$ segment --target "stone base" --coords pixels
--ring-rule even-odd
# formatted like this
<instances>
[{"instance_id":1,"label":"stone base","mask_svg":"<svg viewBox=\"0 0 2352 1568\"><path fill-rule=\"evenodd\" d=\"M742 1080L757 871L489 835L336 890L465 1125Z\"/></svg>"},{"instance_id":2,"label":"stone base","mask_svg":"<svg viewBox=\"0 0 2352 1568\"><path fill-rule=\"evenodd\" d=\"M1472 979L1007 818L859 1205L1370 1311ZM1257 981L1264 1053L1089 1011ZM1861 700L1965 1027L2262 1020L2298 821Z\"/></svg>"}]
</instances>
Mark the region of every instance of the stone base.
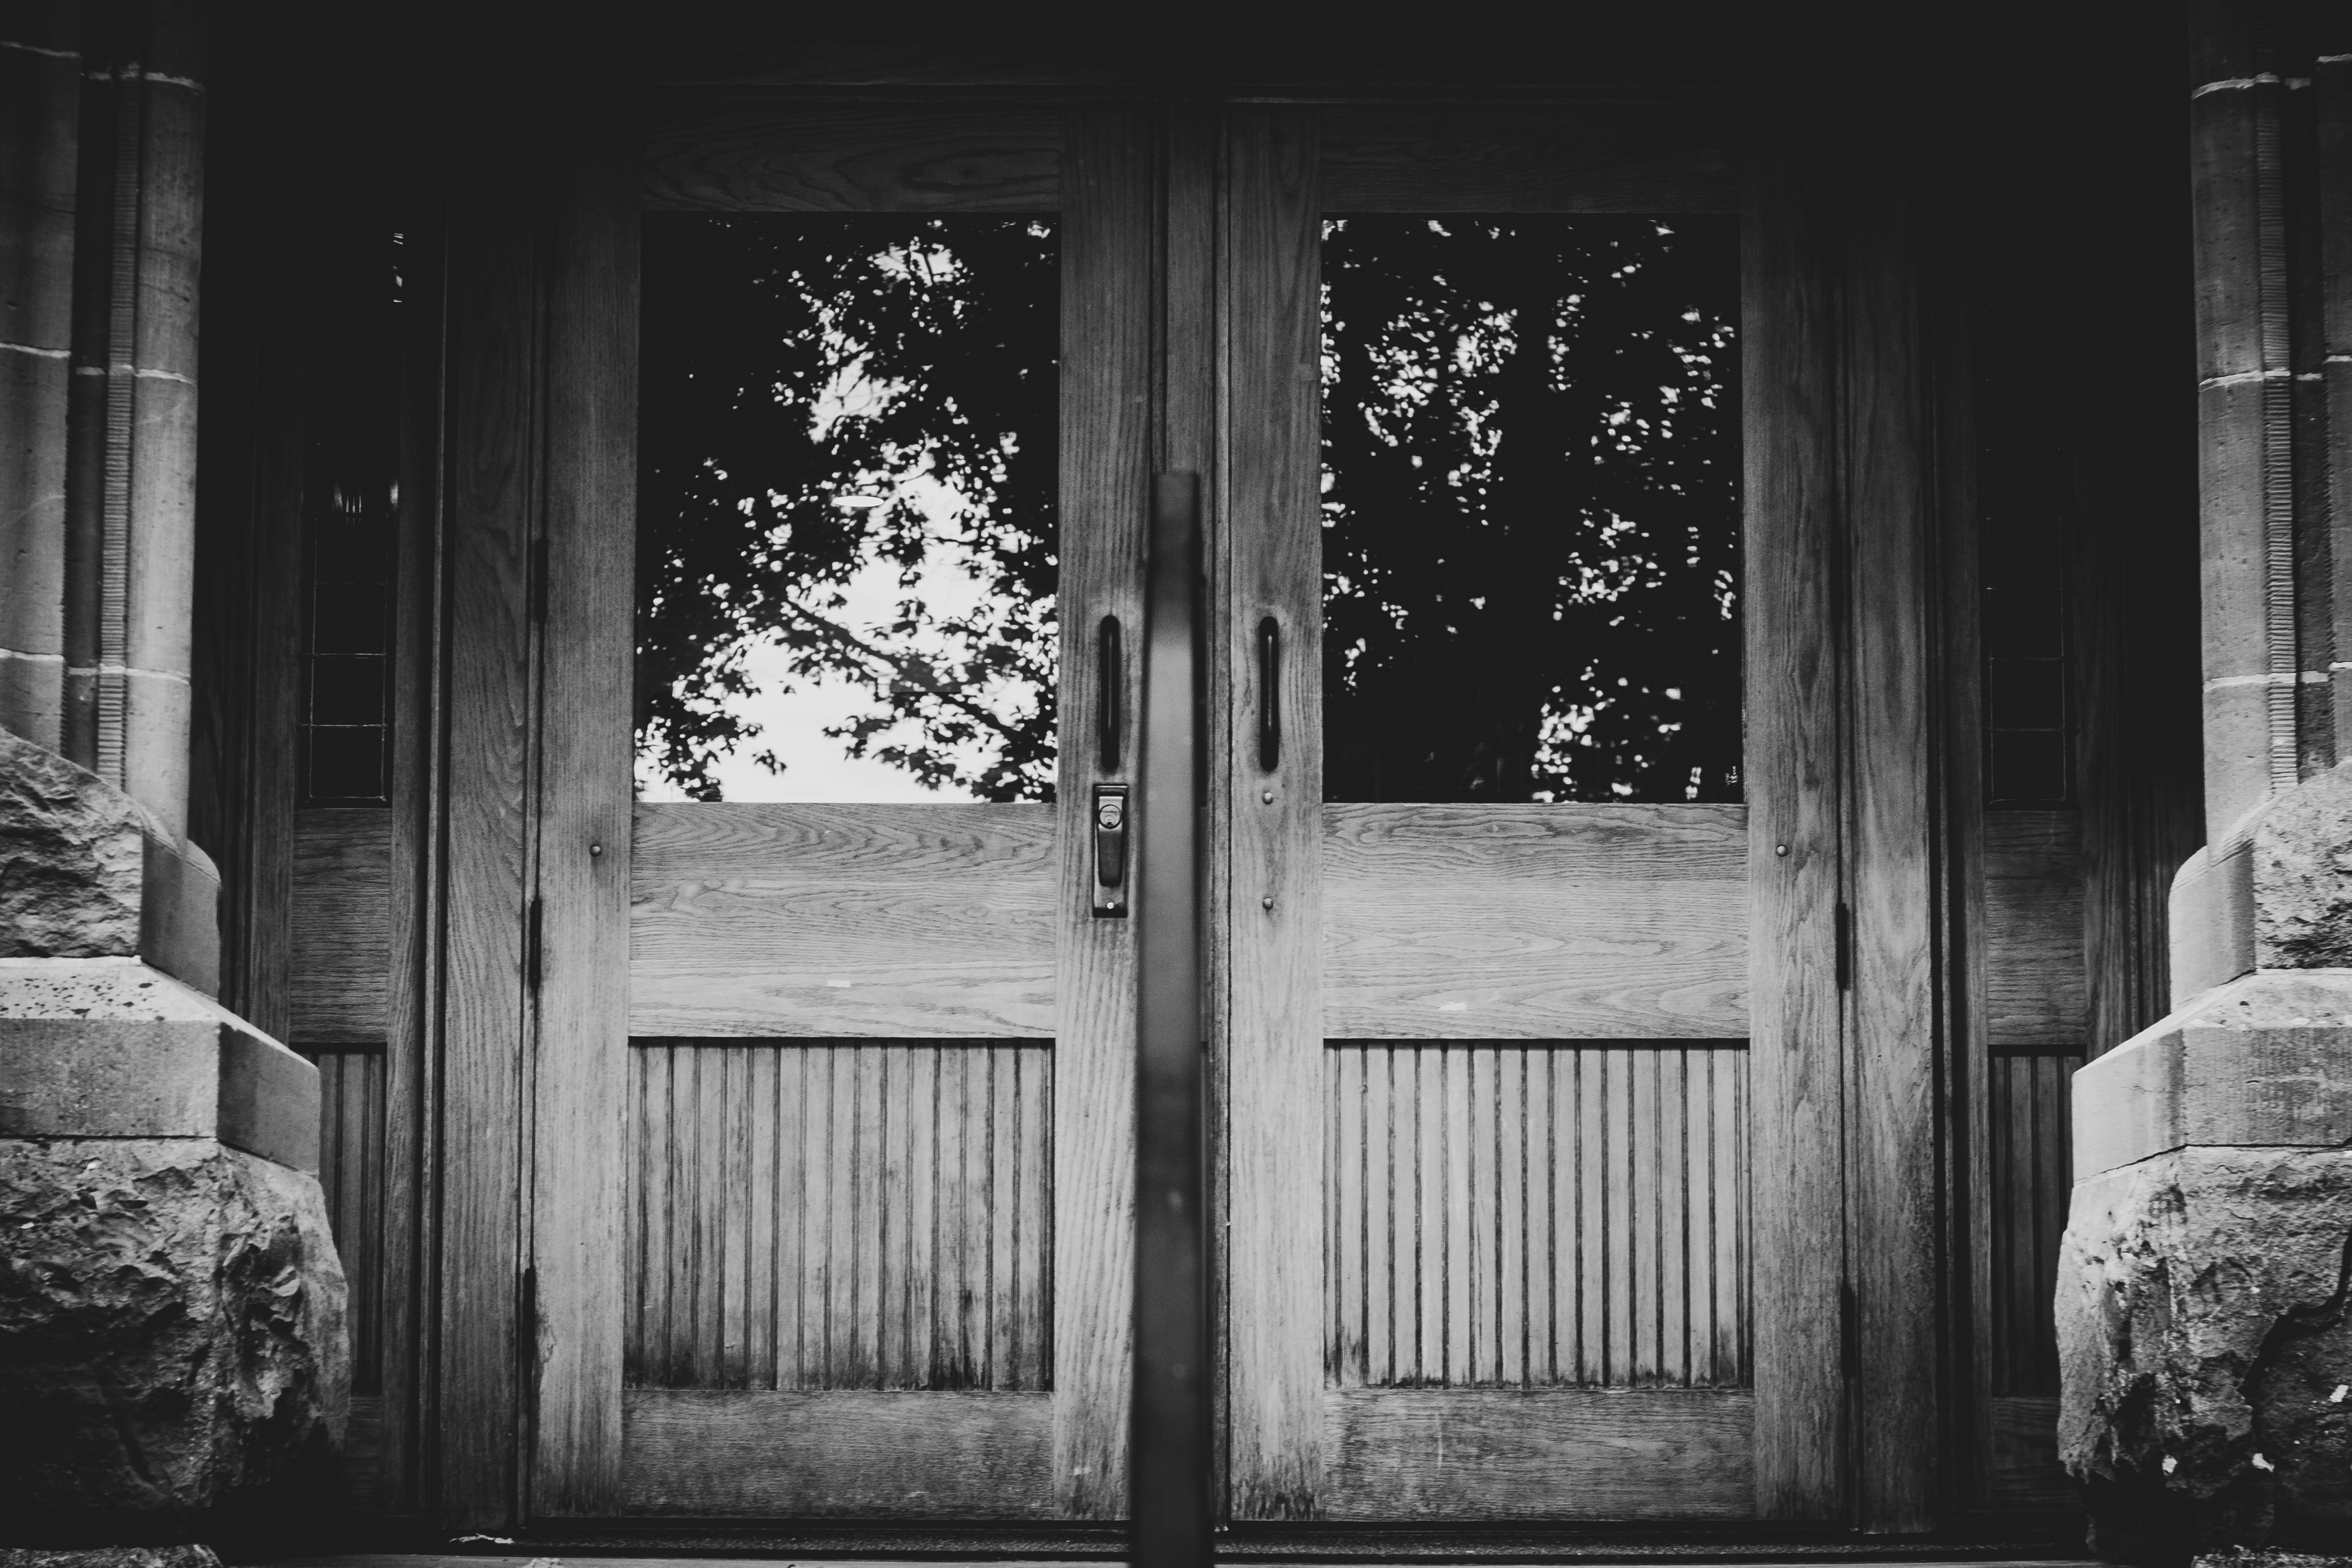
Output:
<instances>
[{"instance_id":1,"label":"stone base","mask_svg":"<svg viewBox=\"0 0 2352 1568\"><path fill-rule=\"evenodd\" d=\"M182 1542L199 1532L251 1536L250 1520L331 1495L331 1449L341 1439L350 1397L344 1284L316 1174L316 1069L190 989L133 959L0 959L0 1544L52 1547Z\"/></svg>"},{"instance_id":2,"label":"stone base","mask_svg":"<svg viewBox=\"0 0 2352 1568\"><path fill-rule=\"evenodd\" d=\"M2075 1182L2061 1257L2056 1316L2062 1375L2061 1456L2082 1486L2100 1555L2143 1565L2185 1564L2192 1555L2243 1549L2328 1552L2352 1547L2352 973L2342 969L2260 970L2211 989L2074 1075Z\"/></svg>"}]
</instances>

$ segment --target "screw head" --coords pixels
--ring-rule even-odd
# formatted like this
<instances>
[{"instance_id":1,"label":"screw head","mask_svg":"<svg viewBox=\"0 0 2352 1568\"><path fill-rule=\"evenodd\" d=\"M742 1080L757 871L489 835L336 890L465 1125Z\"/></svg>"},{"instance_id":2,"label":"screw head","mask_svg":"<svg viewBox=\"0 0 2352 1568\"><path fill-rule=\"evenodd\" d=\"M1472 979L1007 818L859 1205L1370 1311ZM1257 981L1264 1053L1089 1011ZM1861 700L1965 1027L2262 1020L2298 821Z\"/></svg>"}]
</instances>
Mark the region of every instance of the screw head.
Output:
<instances>
[{"instance_id":1,"label":"screw head","mask_svg":"<svg viewBox=\"0 0 2352 1568\"><path fill-rule=\"evenodd\" d=\"M1790 853L1790 849L1786 842L1775 845L1775 856L1785 857Z\"/></svg>"},{"instance_id":2,"label":"screw head","mask_svg":"<svg viewBox=\"0 0 2352 1568\"><path fill-rule=\"evenodd\" d=\"M604 852L604 847L601 843L592 842L589 847L589 852L592 857L600 857Z\"/></svg>"},{"instance_id":3,"label":"screw head","mask_svg":"<svg viewBox=\"0 0 2352 1568\"><path fill-rule=\"evenodd\" d=\"M1271 910L1275 904L1275 897L1270 894L1263 896L1261 901L1262 908Z\"/></svg>"},{"instance_id":4,"label":"screw head","mask_svg":"<svg viewBox=\"0 0 2352 1568\"><path fill-rule=\"evenodd\" d=\"M1264 803L1270 804L1274 801L1275 796L1274 791L1269 789L1262 790L1261 799Z\"/></svg>"}]
</instances>

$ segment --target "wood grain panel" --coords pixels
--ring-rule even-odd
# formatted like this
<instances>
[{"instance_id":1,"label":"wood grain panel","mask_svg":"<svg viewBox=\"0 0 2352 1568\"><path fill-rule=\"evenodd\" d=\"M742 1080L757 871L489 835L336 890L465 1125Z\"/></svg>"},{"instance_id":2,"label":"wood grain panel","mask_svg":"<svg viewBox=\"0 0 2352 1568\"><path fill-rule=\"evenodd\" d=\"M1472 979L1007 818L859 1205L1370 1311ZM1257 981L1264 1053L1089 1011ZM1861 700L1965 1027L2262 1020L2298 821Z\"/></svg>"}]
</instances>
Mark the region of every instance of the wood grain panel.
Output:
<instances>
[{"instance_id":1,"label":"wood grain panel","mask_svg":"<svg viewBox=\"0 0 2352 1568\"><path fill-rule=\"evenodd\" d=\"M629 1030L638 1037L1050 1037L1055 1030L1055 808L1035 804L862 806L684 803L637 807L632 871Z\"/></svg>"},{"instance_id":2,"label":"wood grain panel","mask_svg":"<svg viewBox=\"0 0 2352 1568\"><path fill-rule=\"evenodd\" d=\"M541 1515L609 1515L618 1485L622 1348L622 1145L626 1098L635 517L638 268L635 113L603 106L560 112L550 137L561 161L546 188L552 207L548 260L543 608L537 855L537 1028L532 1071L535 1207L530 1240L536 1282L531 1509Z\"/></svg>"},{"instance_id":3,"label":"wood grain panel","mask_svg":"<svg viewBox=\"0 0 2352 1568\"><path fill-rule=\"evenodd\" d=\"M1853 78L1854 123L1873 123L1875 134L1852 138L1839 158L1844 324L1842 414L1853 678L1846 688L1852 742L1848 794L1850 1006L1846 1051L1852 1073L1847 1130L1853 1199L1848 1220L1857 1363L1852 1396L1859 1526L1875 1533L1917 1533L1937 1524L1942 1312L1937 1260L1945 1235L1942 1013L1944 850L1933 729L1943 672L1932 653L1935 516L1925 284L1931 251L1924 214L1934 176L1916 98L1866 67ZM1882 47L1860 29L1848 42L1858 67Z\"/></svg>"},{"instance_id":4,"label":"wood grain panel","mask_svg":"<svg viewBox=\"0 0 2352 1568\"><path fill-rule=\"evenodd\" d=\"M1747 1052L1739 1048L1542 1049L1465 1045L1403 1047L1348 1043L1327 1051L1327 1376L1335 1386L1739 1386L1747 1381Z\"/></svg>"},{"instance_id":5,"label":"wood grain panel","mask_svg":"<svg viewBox=\"0 0 2352 1568\"><path fill-rule=\"evenodd\" d=\"M1748 810L1741 805L1348 805L1324 806L1323 1028L1334 1039L1573 1040L1744 1037L1748 1031Z\"/></svg>"},{"instance_id":6,"label":"wood grain panel","mask_svg":"<svg viewBox=\"0 0 2352 1568\"><path fill-rule=\"evenodd\" d=\"M2088 1028L2084 934L2085 871L2081 845L2080 813L2074 810L2003 810L1985 813L1983 832L1985 1005L1987 1042L1993 1048L2082 1046Z\"/></svg>"},{"instance_id":7,"label":"wood grain panel","mask_svg":"<svg viewBox=\"0 0 2352 1568\"><path fill-rule=\"evenodd\" d=\"M380 1049L305 1051L320 1069L320 1180L335 1245L346 1275L353 1394L374 1396L383 1387L383 1259L385 1233L385 1055Z\"/></svg>"},{"instance_id":8,"label":"wood grain panel","mask_svg":"<svg viewBox=\"0 0 2352 1568\"><path fill-rule=\"evenodd\" d=\"M383 807L308 808L295 811L289 988L289 1038L303 1045L384 1043L391 950L391 813Z\"/></svg>"},{"instance_id":9,"label":"wood grain panel","mask_svg":"<svg viewBox=\"0 0 2352 1568\"><path fill-rule=\"evenodd\" d=\"M1058 754L1057 793L1074 844L1088 844L1093 785L1131 780L1139 742L1144 536L1150 458L1155 126L1135 112L1072 110L1067 119L1066 201L1061 224L1062 287L1059 713L1091 717L1098 714L1105 679L1095 635L1105 615L1117 616L1124 633L1118 770L1105 772L1097 745L1065 744ZM1046 939L1055 945L1053 987L1056 1264L1062 1286L1054 1296L1056 1386L1055 1471L1066 1512L1075 1518L1119 1518L1126 1513L1135 1170L1136 920L1092 917L1093 855L1084 852L1061 859Z\"/></svg>"},{"instance_id":10,"label":"wood grain panel","mask_svg":"<svg viewBox=\"0 0 2352 1568\"><path fill-rule=\"evenodd\" d=\"M1990 1401L1990 1442L1985 1478L1986 1502L1997 1508L2078 1510L2082 1504L2079 1491L2059 1459L2057 1439L2059 1401L2055 1396L1993 1397Z\"/></svg>"},{"instance_id":11,"label":"wood grain panel","mask_svg":"<svg viewBox=\"0 0 2352 1568\"><path fill-rule=\"evenodd\" d=\"M728 1518L865 1518L980 1520L1045 1517L1053 1511L1051 1396L1034 1392L926 1394L877 1392L758 1393L635 1388L624 1396L625 1512Z\"/></svg>"},{"instance_id":12,"label":"wood grain panel","mask_svg":"<svg viewBox=\"0 0 2352 1568\"><path fill-rule=\"evenodd\" d=\"M624 1375L628 1385L729 1389L1044 1389L1053 1385L1054 1218L1050 1195L1055 1055L1044 1042L1013 1045L637 1042L630 1052L633 1109L626 1154L627 1251Z\"/></svg>"},{"instance_id":13,"label":"wood grain panel","mask_svg":"<svg viewBox=\"0 0 2352 1568\"><path fill-rule=\"evenodd\" d=\"M535 203L517 200L515 148L533 145L536 127L510 112L469 122L449 246L446 499L450 593L446 694L445 923L441 997L439 1169L435 1350L438 1519L453 1531L507 1528L519 1497L517 1428L522 1408L515 1328L522 1260L518 1195L523 1181L522 1051L528 1008L524 948L528 901L529 780L534 669L530 567L538 501L540 322Z\"/></svg>"},{"instance_id":14,"label":"wood grain panel","mask_svg":"<svg viewBox=\"0 0 2352 1568\"><path fill-rule=\"evenodd\" d=\"M1754 1512L1754 1397L1745 1391L1596 1389L1486 1390L1398 1389L1332 1390L1326 1397L1326 1516L1347 1521L1609 1520L1746 1518Z\"/></svg>"},{"instance_id":15,"label":"wood grain panel","mask_svg":"<svg viewBox=\"0 0 2352 1568\"><path fill-rule=\"evenodd\" d=\"M1333 213L1723 213L1738 211L1738 171L1723 129L1688 116L1651 120L1622 111L1581 113L1525 107L1478 110L1452 106L1421 109L1382 105L1334 105L1325 111L1320 176L1323 211Z\"/></svg>"},{"instance_id":16,"label":"wood grain panel","mask_svg":"<svg viewBox=\"0 0 2352 1568\"><path fill-rule=\"evenodd\" d=\"M2086 1059L2076 1053L1996 1056L1988 1062L1991 1353L1991 1392L1995 1396L2056 1396L2060 1382L2053 1312L2060 1240L2067 1218L2071 1191L2071 1076Z\"/></svg>"},{"instance_id":17,"label":"wood grain panel","mask_svg":"<svg viewBox=\"0 0 2352 1568\"><path fill-rule=\"evenodd\" d=\"M721 212L1051 212L1061 206L1062 131L1059 115L1048 109L980 104L748 106L739 103L656 110L646 130L643 204L649 210Z\"/></svg>"},{"instance_id":18,"label":"wood grain panel","mask_svg":"<svg viewBox=\"0 0 2352 1568\"><path fill-rule=\"evenodd\" d=\"M1262 770L1256 747L1226 743L1226 905L1217 913L1227 994L1228 1345L1230 1507L1234 1520L1315 1518L1322 1477L1320 1210L1307 1196L1322 1176L1322 1119L1313 1112L1322 1094L1320 650L1318 114L1309 109L1244 107L1226 120L1222 361L1227 400L1219 484L1226 568L1219 591L1222 633L1212 640L1229 727L1249 723L1271 701L1253 652L1262 619L1274 618L1280 630L1280 766Z\"/></svg>"},{"instance_id":19,"label":"wood grain panel","mask_svg":"<svg viewBox=\"0 0 2352 1568\"><path fill-rule=\"evenodd\" d=\"M1750 821L1751 1045L1757 1512L1767 1519L1833 1517L1841 1507L1844 1388L1840 1368L1840 1312L1843 1278L1843 1008L1836 956L1843 818L1834 572L1839 493L1832 435L1835 428L1834 267L1824 232L1822 152L1792 126L1751 126L1743 163L1741 365L1744 470L1745 785Z\"/></svg>"}]
</instances>

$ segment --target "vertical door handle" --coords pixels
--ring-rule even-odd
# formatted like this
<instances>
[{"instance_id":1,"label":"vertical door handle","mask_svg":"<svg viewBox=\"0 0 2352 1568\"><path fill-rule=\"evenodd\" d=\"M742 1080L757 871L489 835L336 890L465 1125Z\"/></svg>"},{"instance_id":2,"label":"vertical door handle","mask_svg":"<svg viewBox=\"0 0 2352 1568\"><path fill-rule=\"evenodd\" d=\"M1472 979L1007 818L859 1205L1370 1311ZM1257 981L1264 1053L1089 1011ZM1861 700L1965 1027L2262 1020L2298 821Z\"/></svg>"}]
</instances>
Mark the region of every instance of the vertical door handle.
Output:
<instances>
[{"instance_id":1,"label":"vertical door handle","mask_svg":"<svg viewBox=\"0 0 2352 1568\"><path fill-rule=\"evenodd\" d=\"M1098 625L1097 671L1098 691L1097 719L1097 744L1100 772L1116 773L1120 764L1123 682L1121 628L1116 616L1105 615Z\"/></svg>"},{"instance_id":2,"label":"vertical door handle","mask_svg":"<svg viewBox=\"0 0 2352 1568\"><path fill-rule=\"evenodd\" d=\"M1279 766L1280 740L1280 707L1279 692L1280 628L1274 616L1263 617L1258 626L1259 686L1258 765L1263 771L1273 771Z\"/></svg>"}]
</instances>

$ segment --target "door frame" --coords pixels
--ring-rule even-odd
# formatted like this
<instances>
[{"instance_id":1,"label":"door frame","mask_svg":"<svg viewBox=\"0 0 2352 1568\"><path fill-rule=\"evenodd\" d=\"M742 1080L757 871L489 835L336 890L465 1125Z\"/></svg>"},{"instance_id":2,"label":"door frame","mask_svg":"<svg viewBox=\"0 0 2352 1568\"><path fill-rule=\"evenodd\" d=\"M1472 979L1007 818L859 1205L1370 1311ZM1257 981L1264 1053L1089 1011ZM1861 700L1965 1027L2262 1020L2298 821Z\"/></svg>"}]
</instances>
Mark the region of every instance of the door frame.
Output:
<instances>
[{"instance_id":1,"label":"door frame","mask_svg":"<svg viewBox=\"0 0 2352 1568\"><path fill-rule=\"evenodd\" d=\"M613 676L610 664L557 670L539 654L530 610L577 615L615 563L564 551L560 541L594 508L557 477L567 461L625 470L614 446L577 448L593 424L564 402L573 351L610 369L618 343L561 348L551 324L628 287L607 230L580 239L583 268L550 265L548 215L513 200L509 171L478 168L454 208L445 512L452 632L446 657L445 894L436 1028L443 1165L429 1298L441 1511L453 1526L604 1511L618 1434L583 1410L575 1393L618 1354L557 1308L594 1236L531 1230L518 1180L583 1179L609 1196L614 1172L572 1173L549 1129L577 1124L582 1082L541 1072L525 1046L588 1001L549 1002L548 951L571 942L604 954L626 922L625 856L612 852L614 779L584 776L530 740L558 701ZM1785 1291L1792 1356L1840 1367L1836 1386L1809 1375L1783 1383L1804 1393L1758 1429L1851 1431L1832 1460L1759 1437L1758 1453L1790 1455L1784 1472L1759 1474L1759 1514L1900 1531L1934 1527L1948 1408L1941 1345L1948 1242L1939 806L1925 727L1937 704L1927 590L1931 539L1916 215L1889 179L1851 199L1820 125L1786 108L1767 112L1745 198L1773 221L1774 281L1790 301L1787 373L1802 392L1784 407L1822 455L1801 473L1748 474L1749 495L1780 485L1810 535L1868 595L1833 591L1823 611L1844 630L1841 654L1805 695L1885 725L1885 743L1809 750L1787 786L1832 789L1834 823L1803 812L1790 831L1846 845L1843 874L1811 877L1774 906L1774 918L1800 919L1851 987L1770 1001L1799 1037L1845 1040L1833 1082L1806 1074L1773 1111L1791 1148L1836 1150L1842 1233L1833 1256L1811 1235L1793 1239ZM1213 111L1140 95L1137 113L1170 123L1155 232L1169 281L1148 308L1157 406L1142 420L1152 464L1219 476L1207 490L1213 602L1226 603L1236 570L1225 553L1236 464L1215 428L1234 340L1199 331L1201 301L1225 298L1232 214L1216 210ZM509 144L537 146L550 189L618 211L599 142L630 117L603 93L506 125ZM1255 1499L1313 1498L1312 1480L1252 1479L1264 1434L1222 1394L1255 1353L1229 1342L1219 1406L1239 1487ZM1212 1115L1229 1117L1233 955L1212 933ZM1237 841L1233 736L1212 727L1210 833ZM1219 1259L1216 1312L1228 1328L1259 1286L1244 1259ZM1209 668L1212 711L1230 711L1247 673L1221 653ZM1058 1472L1076 1452L1124 1452L1124 1424L1056 1448ZM1231 1217L1233 1153L1247 1129L1230 1127L1216 1150L1219 1203ZM1236 907L1232 864L1220 856L1208 868L1212 908ZM1072 1497L1076 1517L1116 1517L1112 1494ZM1125 1376L1123 1341L1087 1375L1108 1385ZM563 1479L526 1457L551 1443L567 1459ZM533 1378L522 1367L552 1337L561 1346ZM1247 1511L1313 1518L1310 1500ZM597 857L547 852L584 841L609 846ZM1097 1103L1127 1108L1108 1068ZM1286 1425L1305 1418L1294 1398L1274 1407ZM1748 330L1743 355L1779 359ZM550 906L556 888L582 922ZM1757 1335L1759 1381L1771 1335ZM1759 1212L1759 1258L1773 1249ZM1751 803L1773 787L1751 777Z\"/></svg>"}]
</instances>

